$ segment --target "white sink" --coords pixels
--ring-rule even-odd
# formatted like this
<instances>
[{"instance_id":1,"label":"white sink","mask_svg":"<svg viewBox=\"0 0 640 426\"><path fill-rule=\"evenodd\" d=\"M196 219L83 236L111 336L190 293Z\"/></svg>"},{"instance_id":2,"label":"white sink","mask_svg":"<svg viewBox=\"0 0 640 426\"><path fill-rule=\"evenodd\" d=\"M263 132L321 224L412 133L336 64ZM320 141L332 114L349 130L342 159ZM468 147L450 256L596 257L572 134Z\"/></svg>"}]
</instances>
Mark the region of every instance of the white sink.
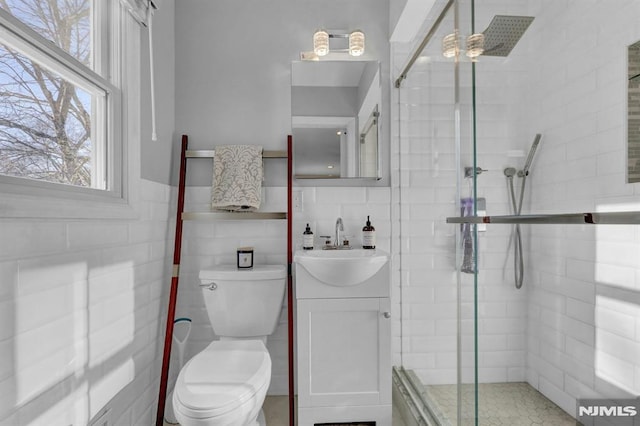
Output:
<instances>
[{"instance_id":1,"label":"white sink","mask_svg":"<svg viewBox=\"0 0 640 426\"><path fill-rule=\"evenodd\" d=\"M295 262L300 265L315 278L326 284L337 287L354 286L362 283L372 277L388 262L389 256L386 252L378 249L353 249L349 250L319 250L297 251L294 258Z\"/></svg>"}]
</instances>

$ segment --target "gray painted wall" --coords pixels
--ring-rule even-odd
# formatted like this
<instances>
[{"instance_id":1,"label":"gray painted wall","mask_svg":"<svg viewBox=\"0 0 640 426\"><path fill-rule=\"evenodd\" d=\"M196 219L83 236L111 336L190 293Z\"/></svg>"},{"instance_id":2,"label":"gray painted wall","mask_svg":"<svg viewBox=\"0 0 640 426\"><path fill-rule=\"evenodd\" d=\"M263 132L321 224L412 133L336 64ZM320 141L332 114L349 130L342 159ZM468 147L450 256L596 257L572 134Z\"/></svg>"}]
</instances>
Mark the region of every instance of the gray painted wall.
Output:
<instances>
[{"instance_id":1,"label":"gray painted wall","mask_svg":"<svg viewBox=\"0 0 640 426\"><path fill-rule=\"evenodd\" d=\"M172 183L177 184L178 135L188 134L191 148L202 149L221 144L246 143L263 145L267 149L285 149L287 135L291 133L291 62L299 59L300 52L312 50L312 34L318 28L341 30L362 29L366 35L366 52L360 60L380 60L382 64L383 105L389 105L389 83L388 0L335 0L328 2L301 0L215 0L176 1L175 12L175 90L175 131L172 170ZM188 185L211 185L211 166L204 161L198 164L190 163ZM284 185L284 170L266 170L267 185ZM385 148L384 157L388 158L389 124L385 128Z\"/></svg>"},{"instance_id":2,"label":"gray painted wall","mask_svg":"<svg viewBox=\"0 0 640 426\"><path fill-rule=\"evenodd\" d=\"M389 0L389 34L392 34L405 7L407 3L407 0Z\"/></svg>"}]
</instances>

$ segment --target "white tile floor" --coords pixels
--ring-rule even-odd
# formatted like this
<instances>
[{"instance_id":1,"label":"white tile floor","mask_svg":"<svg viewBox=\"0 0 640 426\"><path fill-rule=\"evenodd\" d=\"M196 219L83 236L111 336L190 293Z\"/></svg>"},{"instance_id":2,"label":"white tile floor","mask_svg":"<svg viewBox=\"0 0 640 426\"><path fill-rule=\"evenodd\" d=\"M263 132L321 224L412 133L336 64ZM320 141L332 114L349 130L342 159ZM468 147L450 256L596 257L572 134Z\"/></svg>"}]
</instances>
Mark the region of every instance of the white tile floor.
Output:
<instances>
[{"instance_id":1,"label":"white tile floor","mask_svg":"<svg viewBox=\"0 0 640 426\"><path fill-rule=\"evenodd\" d=\"M263 409L267 423L267 426L289 426L288 415L289 408L287 396L267 396L263 405Z\"/></svg>"}]
</instances>

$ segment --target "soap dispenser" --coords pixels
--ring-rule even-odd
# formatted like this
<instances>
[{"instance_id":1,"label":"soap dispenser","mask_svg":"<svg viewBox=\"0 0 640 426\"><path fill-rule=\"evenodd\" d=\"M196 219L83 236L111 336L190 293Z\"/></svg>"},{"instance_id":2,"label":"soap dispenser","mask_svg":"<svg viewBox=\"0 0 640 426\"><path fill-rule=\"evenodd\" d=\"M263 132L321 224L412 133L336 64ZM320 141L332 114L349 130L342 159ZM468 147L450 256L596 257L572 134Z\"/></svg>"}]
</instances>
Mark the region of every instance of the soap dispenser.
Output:
<instances>
[{"instance_id":1,"label":"soap dispenser","mask_svg":"<svg viewBox=\"0 0 640 426\"><path fill-rule=\"evenodd\" d=\"M366 224L363 228L362 243L363 241L363 249L376 249L376 243L375 228L371 224L369 216L367 216Z\"/></svg>"},{"instance_id":2,"label":"soap dispenser","mask_svg":"<svg viewBox=\"0 0 640 426\"><path fill-rule=\"evenodd\" d=\"M303 233L303 244L302 246L303 250L312 250L314 247L314 237L310 227L308 223L307 222L305 231Z\"/></svg>"}]
</instances>

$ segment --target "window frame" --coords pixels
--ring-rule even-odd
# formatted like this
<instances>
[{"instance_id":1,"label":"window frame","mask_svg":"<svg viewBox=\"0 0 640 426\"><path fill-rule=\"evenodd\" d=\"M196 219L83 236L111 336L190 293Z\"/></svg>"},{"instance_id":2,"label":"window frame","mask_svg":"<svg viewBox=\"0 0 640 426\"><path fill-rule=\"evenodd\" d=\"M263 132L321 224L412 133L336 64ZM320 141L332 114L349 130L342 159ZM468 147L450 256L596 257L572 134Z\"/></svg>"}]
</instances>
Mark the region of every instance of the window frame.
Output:
<instances>
[{"instance_id":1,"label":"window frame","mask_svg":"<svg viewBox=\"0 0 640 426\"><path fill-rule=\"evenodd\" d=\"M102 133L97 155L103 155L105 189L85 187L6 175L0 175L0 217L119 217L118 206L128 206L127 193L127 177L123 107L122 89L125 72L122 56L122 44L126 38L123 12L119 0L92 0L91 17L92 23L98 30L92 32L92 60L95 71L83 64L67 52L48 40L4 9L0 9L0 41L15 48L23 54L51 69L75 85L90 92L104 92L104 106L92 116L92 134L94 127ZM43 206L52 208L44 211ZM126 217L132 212L125 212Z\"/></svg>"}]
</instances>

